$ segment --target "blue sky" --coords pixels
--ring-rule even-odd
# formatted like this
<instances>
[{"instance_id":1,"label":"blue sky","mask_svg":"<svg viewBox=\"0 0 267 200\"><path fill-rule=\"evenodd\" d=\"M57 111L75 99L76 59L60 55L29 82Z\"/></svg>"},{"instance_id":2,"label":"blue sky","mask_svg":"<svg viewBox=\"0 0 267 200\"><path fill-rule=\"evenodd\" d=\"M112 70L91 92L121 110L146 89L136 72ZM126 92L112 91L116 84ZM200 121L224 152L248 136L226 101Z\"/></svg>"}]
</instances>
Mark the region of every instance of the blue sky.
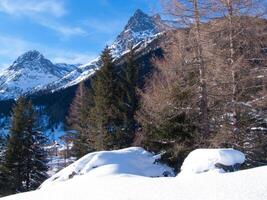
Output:
<instances>
[{"instance_id":1,"label":"blue sky","mask_svg":"<svg viewBox=\"0 0 267 200\"><path fill-rule=\"evenodd\" d=\"M159 8L159 0L0 0L0 68L7 67L20 55L26 51L33 49L38 50L54 62L79 63L85 63L96 57L106 44L111 43L126 24L130 17L138 7L149 14L155 14Z\"/></svg>"}]
</instances>

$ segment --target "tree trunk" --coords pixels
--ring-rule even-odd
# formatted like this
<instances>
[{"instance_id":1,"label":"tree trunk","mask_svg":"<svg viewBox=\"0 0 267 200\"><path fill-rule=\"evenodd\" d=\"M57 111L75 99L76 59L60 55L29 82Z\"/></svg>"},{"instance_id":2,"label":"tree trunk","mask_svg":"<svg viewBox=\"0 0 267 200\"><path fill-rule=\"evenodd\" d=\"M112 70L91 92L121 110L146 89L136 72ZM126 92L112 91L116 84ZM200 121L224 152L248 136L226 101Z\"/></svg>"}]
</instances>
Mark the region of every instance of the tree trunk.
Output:
<instances>
[{"instance_id":1,"label":"tree trunk","mask_svg":"<svg viewBox=\"0 0 267 200\"><path fill-rule=\"evenodd\" d=\"M233 128L232 132L234 133L238 130L237 127L237 106L236 108L237 102L237 88L236 71L234 63L234 47L233 36L234 32L233 21L233 4L232 0L227 0L228 13L229 31L229 53L229 66L231 70L232 92L232 96L231 100L232 104L232 114L233 119L232 124L233 122Z\"/></svg>"},{"instance_id":2,"label":"tree trunk","mask_svg":"<svg viewBox=\"0 0 267 200\"><path fill-rule=\"evenodd\" d=\"M207 89L206 78L206 70L203 55L203 51L201 43L201 38L200 21L200 17L198 4L198 0L194 0L193 2L194 6L194 16L196 32L196 41L197 49L196 53L198 68L199 72L200 90L200 102L201 122L201 134L203 138L209 134L209 126L208 107Z\"/></svg>"}]
</instances>

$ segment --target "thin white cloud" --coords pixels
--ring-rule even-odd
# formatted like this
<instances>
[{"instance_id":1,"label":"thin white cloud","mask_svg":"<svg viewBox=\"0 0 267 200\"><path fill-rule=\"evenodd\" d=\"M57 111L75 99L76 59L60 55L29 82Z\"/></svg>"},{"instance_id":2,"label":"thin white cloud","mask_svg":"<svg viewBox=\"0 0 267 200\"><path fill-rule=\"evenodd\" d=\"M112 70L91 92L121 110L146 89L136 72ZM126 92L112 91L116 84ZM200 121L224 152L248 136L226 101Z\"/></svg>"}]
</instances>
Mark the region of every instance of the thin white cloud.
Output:
<instances>
[{"instance_id":1,"label":"thin white cloud","mask_svg":"<svg viewBox=\"0 0 267 200\"><path fill-rule=\"evenodd\" d=\"M125 23L124 21L119 19L117 20L109 20L107 21L99 19L93 18L82 21L84 22L82 23L87 27L93 32L108 34L114 34L114 32L117 32L122 30L123 26Z\"/></svg>"},{"instance_id":2,"label":"thin white cloud","mask_svg":"<svg viewBox=\"0 0 267 200\"><path fill-rule=\"evenodd\" d=\"M64 38L68 37L77 36L85 36L87 33L82 27L65 25L56 21L59 21L55 18L62 17L67 11L64 5L63 0L0 0L0 12L2 12L12 16L26 17L30 19L36 23L39 24L56 32L63 36Z\"/></svg>"},{"instance_id":3,"label":"thin white cloud","mask_svg":"<svg viewBox=\"0 0 267 200\"><path fill-rule=\"evenodd\" d=\"M27 42L19 38L12 37L8 36L4 36L0 35L0 47L1 45L0 51L0 55L1 57L12 58L16 57L23 53L27 49L29 49L34 46L34 44L29 42Z\"/></svg>"},{"instance_id":4,"label":"thin white cloud","mask_svg":"<svg viewBox=\"0 0 267 200\"><path fill-rule=\"evenodd\" d=\"M65 37L78 36L86 36L87 34L86 30L81 27L75 26L68 26L60 24L50 21L42 19L39 19L38 22L41 25L45 27L55 31L59 33Z\"/></svg>"},{"instance_id":5,"label":"thin white cloud","mask_svg":"<svg viewBox=\"0 0 267 200\"><path fill-rule=\"evenodd\" d=\"M54 63L60 63L77 64L83 64L87 63L92 60L96 58L97 56L97 55L90 53L83 53L73 52L69 51L71 52L57 52L58 55L54 56L52 59Z\"/></svg>"},{"instance_id":6,"label":"thin white cloud","mask_svg":"<svg viewBox=\"0 0 267 200\"><path fill-rule=\"evenodd\" d=\"M88 62L96 57L96 53L86 52L79 52L71 50L65 49L56 49L42 45L42 44L30 42L22 39L20 38L10 36L0 35L0 67L10 66L15 60L16 58L27 51L35 49L41 52L42 54L53 62L56 63L61 62L59 63L78 64L83 64Z\"/></svg>"},{"instance_id":7,"label":"thin white cloud","mask_svg":"<svg viewBox=\"0 0 267 200\"><path fill-rule=\"evenodd\" d=\"M17 16L25 15L26 16L43 14L50 15L57 17L59 17L63 16L66 12L63 2L60 0L1 0L0 3L0 12L2 12L10 15Z\"/></svg>"}]
</instances>

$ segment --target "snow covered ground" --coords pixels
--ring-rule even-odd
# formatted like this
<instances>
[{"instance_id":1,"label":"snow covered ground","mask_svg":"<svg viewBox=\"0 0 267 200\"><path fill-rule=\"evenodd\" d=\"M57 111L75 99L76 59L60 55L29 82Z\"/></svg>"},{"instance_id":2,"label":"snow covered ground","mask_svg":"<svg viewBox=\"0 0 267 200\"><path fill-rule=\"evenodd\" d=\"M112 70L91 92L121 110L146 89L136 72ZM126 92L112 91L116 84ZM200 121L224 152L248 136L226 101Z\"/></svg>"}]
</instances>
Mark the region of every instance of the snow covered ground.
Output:
<instances>
[{"instance_id":1,"label":"snow covered ground","mask_svg":"<svg viewBox=\"0 0 267 200\"><path fill-rule=\"evenodd\" d=\"M150 177L150 166L156 172L161 174L163 169L171 169L163 165L153 162L157 157L140 148L128 148L122 150L107 152L98 152L89 154L74 163L49 179L44 183L40 189L32 192L24 193L2 198L4 200L45 200L49 199L80 200L86 200L90 199L99 200L267 200L267 166L252 169L229 173L218 173L214 170L202 173L183 173L179 174L175 177ZM207 151L201 154L208 155Z\"/></svg>"}]
</instances>

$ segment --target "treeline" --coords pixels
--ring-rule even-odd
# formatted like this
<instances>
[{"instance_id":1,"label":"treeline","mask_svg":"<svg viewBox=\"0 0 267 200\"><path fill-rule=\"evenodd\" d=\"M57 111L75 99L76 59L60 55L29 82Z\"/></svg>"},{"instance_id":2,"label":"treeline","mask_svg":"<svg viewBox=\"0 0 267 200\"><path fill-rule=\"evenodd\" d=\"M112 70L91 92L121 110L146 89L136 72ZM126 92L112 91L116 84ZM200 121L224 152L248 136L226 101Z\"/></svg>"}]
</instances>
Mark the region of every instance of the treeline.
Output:
<instances>
[{"instance_id":1,"label":"treeline","mask_svg":"<svg viewBox=\"0 0 267 200\"><path fill-rule=\"evenodd\" d=\"M177 18L182 24L178 30L165 33L165 37L162 47L165 51L164 58L153 60L154 71L147 79L144 88L137 88L138 67L134 61L134 51L132 50L129 54L123 71L117 70L108 48L103 51L101 58L101 66L93 80L90 88L85 88L82 83L77 91L76 97L71 107L68 119L70 131L70 135L74 142L74 153L79 157L91 151L116 149L133 145L138 145L155 152L164 152L163 160L178 169L185 156L192 150L196 148L217 148L230 147L238 149L246 153L247 157L246 167L263 165L267 163L267 138L266 109L267 105L266 94L266 50L267 44L266 29L267 25L261 3L254 1L209 1L205 3L201 1L163 1L163 6L167 13Z\"/></svg>"}]
</instances>

